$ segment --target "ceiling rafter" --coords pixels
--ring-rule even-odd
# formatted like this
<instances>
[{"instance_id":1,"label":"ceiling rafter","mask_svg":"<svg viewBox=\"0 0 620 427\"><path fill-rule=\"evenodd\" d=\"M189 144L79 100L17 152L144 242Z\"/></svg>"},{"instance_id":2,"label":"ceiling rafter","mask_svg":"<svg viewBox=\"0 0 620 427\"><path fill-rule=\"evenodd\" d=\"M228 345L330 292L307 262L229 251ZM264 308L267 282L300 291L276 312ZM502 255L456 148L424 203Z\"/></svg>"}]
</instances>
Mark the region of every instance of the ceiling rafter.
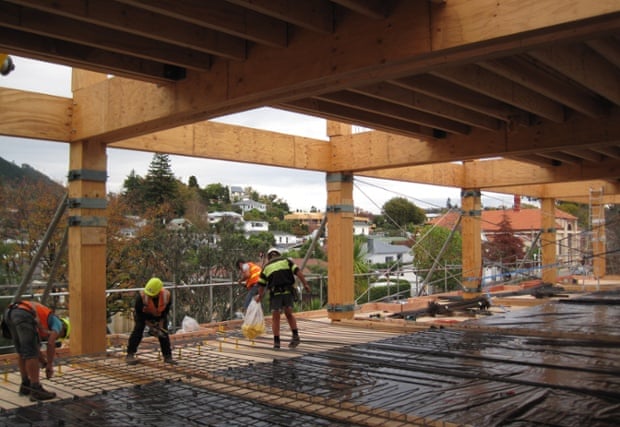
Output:
<instances>
[{"instance_id":1,"label":"ceiling rafter","mask_svg":"<svg viewBox=\"0 0 620 427\"><path fill-rule=\"evenodd\" d=\"M385 82L351 89L351 91L417 110L436 115L440 117L451 119L468 125L494 131L500 129L500 124L499 120L477 112L413 90L405 90L408 88L397 86L388 82Z\"/></svg>"},{"instance_id":2,"label":"ceiling rafter","mask_svg":"<svg viewBox=\"0 0 620 427\"><path fill-rule=\"evenodd\" d=\"M316 99L349 107L355 109L372 112L372 111L379 112L384 116L393 118L452 133L466 134L470 132L470 127L452 120L440 117L407 107L357 93L345 91L316 96Z\"/></svg>"},{"instance_id":3,"label":"ceiling rafter","mask_svg":"<svg viewBox=\"0 0 620 427\"><path fill-rule=\"evenodd\" d=\"M172 28L184 27L184 31L191 31L193 26L206 28L217 32L222 37L231 36L274 47L284 48L287 44L287 27L286 22L243 8L230 4L225 1L211 2L210 7L205 9L204 1L147 0L115 0L124 5L158 14L164 19L171 19L181 21L182 25L173 25ZM192 24L188 29L187 24Z\"/></svg>"},{"instance_id":4,"label":"ceiling rafter","mask_svg":"<svg viewBox=\"0 0 620 427\"><path fill-rule=\"evenodd\" d=\"M18 5L25 6L47 13L73 19L85 23L89 23L143 37L172 44L234 60L240 60L246 58L246 43L244 39L214 30L205 25L197 24L162 15L149 10L134 7L113 1L100 2L84 0L79 0L79 8L74 0L51 0L44 2L37 0L5 0ZM269 39L276 45L285 46L286 42L286 28L284 22L281 36L275 41L276 32L272 30L268 33L274 40ZM182 27L183 31L178 30Z\"/></svg>"},{"instance_id":5,"label":"ceiling rafter","mask_svg":"<svg viewBox=\"0 0 620 427\"><path fill-rule=\"evenodd\" d=\"M596 52L583 44L572 44L563 46L554 46L529 52L529 55L551 68L588 88L617 105L620 104L620 79L618 79L618 69Z\"/></svg>"},{"instance_id":6,"label":"ceiling rafter","mask_svg":"<svg viewBox=\"0 0 620 427\"><path fill-rule=\"evenodd\" d=\"M607 113L609 109L606 102L601 102L601 99L595 97L576 87L549 74L537 67L533 64L518 57L486 61L478 64L479 66L518 83L523 86L535 91L555 101L591 117L598 117Z\"/></svg>"},{"instance_id":7,"label":"ceiling rafter","mask_svg":"<svg viewBox=\"0 0 620 427\"><path fill-rule=\"evenodd\" d=\"M443 80L441 78L430 75L417 75L415 76L402 78L397 80L391 80L390 83L428 95L444 101L453 103L457 105L498 119L506 122L510 122L516 117L525 116L529 116L527 112L518 109L497 100L454 83Z\"/></svg>"},{"instance_id":8,"label":"ceiling rafter","mask_svg":"<svg viewBox=\"0 0 620 427\"><path fill-rule=\"evenodd\" d=\"M494 73L488 71L476 65L472 64L433 72L435 76L467 88L516 107L558 123L565 121L565 112L562 105L532 90Z\"/></svg>"},{"instance_id":9,"label":"ceiling rafter","mask_svg":"<svg viewBox=\"0 0 620 427\"><path fill-rule=\"evenodd\" d=\"M269 0L226 0L229 2L277 19L280 19L302 28L321 33L331 33L334 29L333 5L330 1L324 0L306 0L301 2L295 1L290 1L276 2ZM140 0L144 2L150 0Z\"/></svg>"},{"instance_id":10,"label":"ceiling rafter","mask_svg":"<svg viewBox=\"0 0 620 427\"><path fill-rule=\"evenodd\" d=\"M155 50L151 40L144 37L128 35L120 31L101 27L89 28L85 27L75 20L58 15L50 15L34 9L26 9L22 7L0 3L0 24L8 28L34 34L40 36L72 43L79 43L86 46L121 54L127 54L135 57L204 71L209 69L211 60L210 56L204 53L182 48L168 43L160 43ZM6 10L16 8L20 10Z\"/></svg>"}]
</instances>

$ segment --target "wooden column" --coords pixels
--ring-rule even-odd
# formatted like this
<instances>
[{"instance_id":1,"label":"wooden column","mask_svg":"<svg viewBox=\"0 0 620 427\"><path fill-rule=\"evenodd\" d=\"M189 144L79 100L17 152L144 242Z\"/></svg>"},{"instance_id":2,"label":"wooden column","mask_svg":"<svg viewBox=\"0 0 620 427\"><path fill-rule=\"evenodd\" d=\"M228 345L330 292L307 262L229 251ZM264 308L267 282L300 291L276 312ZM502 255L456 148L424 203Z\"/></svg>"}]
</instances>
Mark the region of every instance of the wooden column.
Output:
<instances>
[{"instance_id":1,"label":"wooden column","mask_svg":"<svg viewBox=\"0 0 620 427\"><path fill-rule=\"evenodd\" d=\"M328 254L328 302L327 306L328 316L331 320L352 319L354 315L355 304L354 299L353 236L353 224L354 210L352 194L353 188L353 174L339 173L328 173L326 177L327 191L327 216L328 242L327 246Z\"/></svg>"},{"instance_id":2,"label":"wooden column","mask_svg":"<svg viewBox=\"0 0 620 427\"><path fill-rule=\"evenodd\" d=\"M602 198L595 201L591 199L591 206L590 210L592 229L592 273L595 278L600 278L606 275L606 242L605 219L605 209Z\"/></svg>"},{"instance_id":3,"label":"wooden column","mask_svg":"<svg viewBox=\"0 0 620 427\"><path fill-rule=\"evenodd\" d=\"M468 299L475 298L481 295L482 291L481 284L482 260L481 220L481 193L479 189L463 189L461 193L462 218L461 223L462 247L462 281L464 289L463 294L463 299Z\"/></svg>"},{"instance_id":4,"label":"wooden column","mask_svg":"<svg viewBox=\"0 0 620 427\"><path fill-rule=\"evenodd\" d=\"M542 230L540 239L541 245L542 279L544 283L556 284L557 280L557 260L555 207L555 199L551 198L543 198L541 201L541 226Z\"/></svg>"},{"instance_id":5,"label":"wooden column","mask_svg":"<svg viewBox=\"0 0 620 427\"><path fill-rule=\"evenodd\" d=\"M70 153L69 194L69 314L72 326L70 340L70 350L73 355L105 352L106 348L106 230L107 223L106 212L106 146L101 143L82 142L71 142Z\"/></svg>"}]
</instances>

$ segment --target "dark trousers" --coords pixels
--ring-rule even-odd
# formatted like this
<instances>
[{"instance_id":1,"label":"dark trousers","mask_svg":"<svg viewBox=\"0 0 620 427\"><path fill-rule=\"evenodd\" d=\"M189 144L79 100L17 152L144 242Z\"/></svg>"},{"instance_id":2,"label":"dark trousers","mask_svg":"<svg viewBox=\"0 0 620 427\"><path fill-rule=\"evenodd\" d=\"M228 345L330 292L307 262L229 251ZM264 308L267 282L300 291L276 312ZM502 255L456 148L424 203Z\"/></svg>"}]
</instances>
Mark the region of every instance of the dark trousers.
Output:
<instances>
[{"instance_id":1,"label":"dark trousers","mask_svg":"<svg viewBox=\"0 0 620 427\"><path fill-rule=\"evenodd\" d=\"M134 328L130 336L127 349L127 354L136 354L139 344L141 343L146 325L145 320L136 318ZM163 357L167 357L172 355L171 344L168 334L163 335L165 336L158 337ZM168 320L165 318L163 324L166 325Z\"/></svg>"}]
</instances>

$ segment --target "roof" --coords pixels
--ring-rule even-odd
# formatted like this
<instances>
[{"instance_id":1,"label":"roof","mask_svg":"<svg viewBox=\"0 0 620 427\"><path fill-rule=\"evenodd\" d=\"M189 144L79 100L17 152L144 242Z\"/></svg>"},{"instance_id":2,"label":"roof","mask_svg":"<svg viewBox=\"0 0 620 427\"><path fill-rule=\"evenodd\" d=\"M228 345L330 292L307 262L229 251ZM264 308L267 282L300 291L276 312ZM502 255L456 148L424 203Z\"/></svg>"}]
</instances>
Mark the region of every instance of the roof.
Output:
<instances>
[{"instance_id":1,"label":"roof","mask_svg":"<svg viewBox=\"0 0 620 427\"><path fill-rule=\"evenodd\" d=\"M502 210L483 210L481 213L481 230L484 232L494 232L499 230L499 225L505 217L510 221L512 229L516 232L524 231L539 230L542 228L542 211L539 209L522 209L518 210L510 209ZM444 215L431 219L429 223L441 226L445 228L453 228L461 213L453 210ZM559 209L555 209L555 219L576 220L576 217Z\"/></svg>"},{"instance_id":2,"label":"roof","mask_svg":"<svg viewBox=\"0 0 620 427\"><path fill-rule=\"evenodd\" d=\"M375 238L369 238L367 241L368 255L389 254L400 254L409 253L411 249L409 247L402 245L394 245Z\"/></svg>"}]
</instances>

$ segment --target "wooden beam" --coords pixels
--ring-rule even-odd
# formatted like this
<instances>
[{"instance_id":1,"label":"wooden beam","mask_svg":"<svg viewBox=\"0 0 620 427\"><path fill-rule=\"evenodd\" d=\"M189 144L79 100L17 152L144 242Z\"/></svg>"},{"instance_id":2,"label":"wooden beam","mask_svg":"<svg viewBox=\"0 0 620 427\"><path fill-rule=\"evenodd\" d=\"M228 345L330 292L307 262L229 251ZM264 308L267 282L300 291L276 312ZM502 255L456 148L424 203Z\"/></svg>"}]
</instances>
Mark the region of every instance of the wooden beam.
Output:
<instances>
[{"instance_id":1,"label":"wooden beam","mask_svg":"<svg viewBox=\"0 0 620 427\"><path fill-rule=\"evenodd\" d=\"M11 89L0 88L0 99L2 99L2 108L0 108L0 134L8 136L66 142L71 139L71 119L73 110L72 99Z\"/></svg>"},{"instance_id":2,"label":"wooden beam","mask_svg":"<svg viewBox=\"0 0 620 427\"><path fill-rule=\"evenodd\" d=\"M620 4L571 0L568 6L558 7L555 0L528 1L526 8L521 0L508 0L500 5L490 0L479 0L473 7L468 3L454 2L433 10L429 25L430 4L423 2L399 2L391 15L384 20L375 21L353 14L341 23L334 35L300 32L291 40L287 49L275 51L271 47L257 46L252 56L242 63L215 63L209 73L188 73L187 78L173 87L152 88L142 83L125 81L117 88L124 94L123 98L110 97L97 116L83 117L75 138L93 138L111 142L181 124L185 124L265 105L273 105L322 93L328 85L332 90L374 83L385 79L394 79L435 69L455 61L478 61L514 52L524 52L549 43L559 37L592 37L620 26ZM93 99L87 88L83 95L75 93L76 99ZM109 117L101 129L101 115Z\"/></svg>"},{"instance_id":3,"label":"wooden beam","mask_svg":"<svg viewBox=\"0 0 620 427\"><path fill-rule=\"evenodd\" d=\"M606 181L594 180L582 181L566 183L552 183L537 185L529 185L515 186L497 187L490 189L490 191L507 194L514 194L538 198L542 198L549 197L568 201L581 200L580 203L588 203L588 199L592 188L603 188L605 197L608 197L605 203L618 203L614 201L620 199L620 183L613 183Z\"/></svg>"},{"instance_id":4,"label":"wooden beam","mask_svg":"<svg viewBox=\"0 0 620 427\"><path fill-rule=\"evenodd\" d=\"M617 68L600 55L583 44L576 44L568 46L555 46L533 51L528 54L545 65L552 68L580 84L593 90L600 96L609 100L616 105L620 104L620 81Z\"/></svg>"},{"instance_id":5,"label":"wooden beam","mask_svg":"<svg viewBox=\"0 0 620 427\"><path fill-rule=\"evenodd\" d=\"M159 152L187 156L292 168L306 170L324 171L328 169L330 147L328 142L309 138L214 122L202 122L192 125L179 127L110 144L110 147L152 152Z\"/></svg>"},{"instance_id":6,"label":"wooden beam","mask_svg":"<svg viewBox=\"0 0 620 427\"><path fill-rule=\"evenodd\" d=\"M315 98L321 100L331 103L344 106L352 109L373 112L387 117L417 124L435 129L440 129L450 133L469 134L470 127L462 123L457 122L451 119L436 116L428 113L390 102L361 94L347 91L340 91L316 96Z\"/></svg>"},{"instance_id":7,"label":"wooden beam","mask_svg":"<svg viewBox=\"0 0 620 427\"><path fill-rule=\"evenodd\" d=\"M435 76L444 79L518 108L559 123L564 121L565 113L562 105L542 95L537 92L478 66L473 64L432 72Z\"/></svg>"},{"instance_id":8,"label":"wooden beam","mask_svg":"<svg viewBox=\"0 0 620 427\"><path fill-rule=\"evenodd\" d=\"M585 147L592 149L598 146L608 146L614 141L620 141L620 109L614 109L607 118L596 120L584 116L574 117L562 124L541 123L528 127L518 127L510 132L500 133L485 132L474 128L469 136L450 135L444 140L434 140L424 141L381 132L373 132L333 138L332 165L336 170L346 169L358 172L368 170L433 163L524 155Z\"/></svg>"},{"instance_id":9,"label":"wooden beam","mask_svg":"<svg viewBox=\"0 0 620 427\"><path fill-rule=\"evenodd\" d=\"M509 58L486 61L479 64L482 67L504 77L512 80L551 99L568 106L574 110L595 118L606 114L609 108L608 103L602 102L602 98L598 99L578 87L558 78L554 78L531 62L527 61L522 58L514 57L516 58Z\"/></svg>"},{"instance_id":10,"label":"wooden beam","mask_svg":"<svg viewBox=\"0 0 620 427\"><path fill-rule=\"evenodd\" d=\"M243 24L252 19L237 10L224 16L219 9L226 6L225 2L212 3L208 9L203 7L192 7L184 2L174 2L175 15L170 14L166 16L151 12L158 10L153 7L146 9L138 8L112 1L96 2L85 0L56 0L43 2L39 0L7 0L12 3L33 8L52 15L59 15L78 21L96 24L104 28L114 29L207 53L214 54L231 59L244 59L247 54L244 39L216 32L210 24L216 25L215 29L219 30L224 22L227 26L252 39L254 25L250 23ZM256 35L257 39L271 45L282 47L286 46L286 25L280 21L279 35L274 22L270 22L270 30L262 37ZM193 20L176 19L177 14L183 16L184 12L190 14Z\"/></svg>"},{"instance_id":11,"label":"wooden beam","mask_svg":"<svg viewBox=\"0 0 620 427\"><path fill-rule=\"evenodd\" d=\"M134 77L142 81L126 80L144 88L150 84L144 81L152 82L160 85L170 83L178 79L182 69L169 66L146 59L128 58L123 55L95 48L88 48L78 44L60 40L54 40L38 35L25 33L7 28L0 28L0 50L43 61L49 61L65 65L97 72L101 71L99 67L101 63L114 73L128 77ZM99 109L105 109L109 106L103 105ZM158 86L162 90L165 86ZM95 58L94 63L90 61Z\"/></svg>"},{"instance_id":12,"label":"wooden beam","mask_svg":"<svg viewBox=\"0 0 620 427\"><path fill-rule=\"evenodd\" d=\"M501 127L498 120L494 118L460 106L445 100L440 99L412 90L389 83L378 83L376 84L351 89L351 91L382 100L393 103L441 117L484 129L489 130L497 130Z\"/></svg>"},{"instance_id":13,"label":"wooden beam","mask_svg":"<svg viewBox=\"0 0 620 427\"><path fill-rule=\"evenodd\" d=\"M161 41L157 45L157 49L154 49L152 40L139 36L129 36L127 33L102 27L95 33L88 27L83 26L79 21L61 16L48 14L40 11L7 4L3 2L0 6L0 25L27 34L33 34L55 40L61 40L65 42L75 42L106 51L122 54L126 54L148 60L204 71L209 70L211 62L211 56L206 53L182 47ZM240 43L240 56L236 59L241 59L245 57L244 43Z\"/></svg>"},{"instance_id":14,"label":"wooden beam","mask_svg":"<svg viewBox=\"0 0 620 427\"><path fill-rule=\"evenodd\" d=\"M599 185L606 185L605 194L611 194L620 193L620 187L608 181L593 181L594 180L607 180L611 177L620 176L620 162L609 160L598 165L593 165L587 168L576 168L572 166L546 167L541 167L518 161L506 159L493 159L495 160L469 161L462 164L454 163L445 163L368 171L362 171L355 174L361 176L383 179L459 188L480 188L486 191L514 194L521 194L535 197L550 196L555 196L554 192L547 194L544 190L557 191L557 196L580 196L587 195L587 185L581 182L591 183L595 182ZM558 189L544 186L554 183L562 183Z\"/></svg>"}]
</instances>

